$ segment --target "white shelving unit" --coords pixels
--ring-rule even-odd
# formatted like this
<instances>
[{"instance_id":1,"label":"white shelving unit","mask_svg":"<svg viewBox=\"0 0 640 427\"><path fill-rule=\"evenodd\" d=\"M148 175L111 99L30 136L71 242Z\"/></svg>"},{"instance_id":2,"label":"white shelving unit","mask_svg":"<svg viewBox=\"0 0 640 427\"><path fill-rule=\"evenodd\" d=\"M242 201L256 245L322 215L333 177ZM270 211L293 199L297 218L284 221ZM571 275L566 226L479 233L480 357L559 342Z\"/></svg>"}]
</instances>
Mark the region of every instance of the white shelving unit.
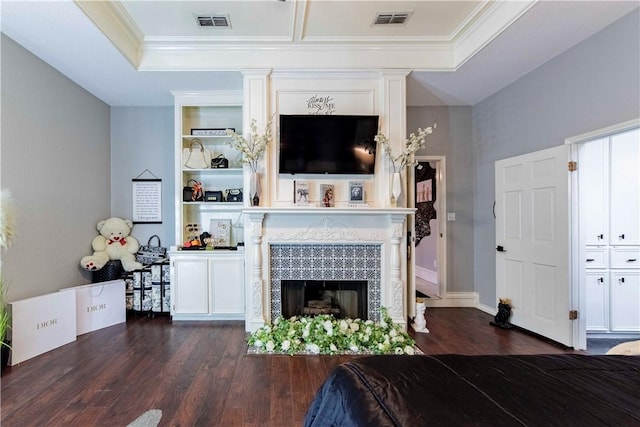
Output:
<instances>
[{"instance_id":1,"label":"white shelving unit","mask_svg":"<svg viewBox=\"0 0 640 427\"><path fill-rule=\"evenodd\" d=\"M170 251L171 267L172 317L177 320L243 319L244 313L244 251L224 249L205 250L182 247L188 239L187 225L197 224L201 232L211 232L211 222L218 220L229 220L231 225L229 246L235 248L244 241L243 212L244 202L183 201L183 189L192 179L201 182L204 192L211 191L220 192L224 196L229 189L241 189L246 200L244 172L241 154L232 149L227 142L231 139L223 133L225 129L232 128L238 133L242 133L242 92L238 91L193 92L175 92L175 217L175 250ZM183 151L191 146L195 137L215 157L222 153L229 162L229 167L222 169L194 169L186 167ZM200 129L217 129L221 135L193 135L193 131Z\"/></svg>"}]
</instances>

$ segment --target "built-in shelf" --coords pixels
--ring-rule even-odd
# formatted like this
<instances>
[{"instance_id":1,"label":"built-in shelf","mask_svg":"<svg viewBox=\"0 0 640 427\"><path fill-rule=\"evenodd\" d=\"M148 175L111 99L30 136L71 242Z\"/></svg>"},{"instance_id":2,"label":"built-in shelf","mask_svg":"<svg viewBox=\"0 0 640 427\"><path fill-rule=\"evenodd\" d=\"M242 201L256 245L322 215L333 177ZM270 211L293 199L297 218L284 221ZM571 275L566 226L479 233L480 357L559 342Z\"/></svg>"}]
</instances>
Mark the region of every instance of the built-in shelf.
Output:
<instances>
[{"instance_id":1,"label":"built-in shelf","mask_svg":"<svg viewBox=\"0 0 640 427\"><path fill-rule=\"evenodd\" d=\"M415 214L416 208L384 208L364 207L360 208L352 207L345 208L337 207L330 208L322 207L251 207L242 209L245 214L275 214L298 215L387 215L411 215Z\"/></svg>"}]
</instances>

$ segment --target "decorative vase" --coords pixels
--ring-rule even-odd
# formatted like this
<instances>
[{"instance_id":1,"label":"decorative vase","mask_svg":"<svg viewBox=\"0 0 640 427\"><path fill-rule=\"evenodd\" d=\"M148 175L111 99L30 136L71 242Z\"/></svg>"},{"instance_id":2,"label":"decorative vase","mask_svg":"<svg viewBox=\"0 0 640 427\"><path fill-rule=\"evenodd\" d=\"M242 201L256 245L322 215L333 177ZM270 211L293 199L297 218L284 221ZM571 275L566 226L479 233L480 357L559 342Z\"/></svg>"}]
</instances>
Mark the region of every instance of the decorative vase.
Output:
<instances>
[{"instance_id":1,"label":"decorative vase","mask_svg":"<svg viewBox=\"0 0 640 427\"><path fill-rule=\"evenodd\" d=\"M391 207L396 207L399 205L399 201L402 194L401 177L399 172L394 172L392 176L391 189L391 196L390 203Z\"/></svg>"},{"instance_id":2,"label":"decorative vase","mask_svg":"<svg viewBox=\"0 0 640 427\"><path fill-rule=\"evenodd\" d=\"M252 172L250 182L250 189L249 194L252 207L253 206L259 206L260 200L259 194L260 192L260 176L258 172Z\"/></svg>"}]
</instances>

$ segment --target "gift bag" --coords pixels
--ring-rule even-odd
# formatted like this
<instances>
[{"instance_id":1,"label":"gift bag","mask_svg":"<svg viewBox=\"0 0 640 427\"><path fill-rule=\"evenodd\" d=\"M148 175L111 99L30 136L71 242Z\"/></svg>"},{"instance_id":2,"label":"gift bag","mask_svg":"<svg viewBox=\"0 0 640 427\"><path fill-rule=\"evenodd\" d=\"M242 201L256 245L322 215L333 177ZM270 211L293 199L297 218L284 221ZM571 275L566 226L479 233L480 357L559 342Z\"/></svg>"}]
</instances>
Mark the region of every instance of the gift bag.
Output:
<instances>
[{"instance_id":1,"label":"gift bag","mask_svg":"<svg viewBox=\"0 0 640 427\"><path fill-rule=\"evenodd\" d=\"M205 169L210 167L211 163L211 152L204 147L200 139L196 138L191 140L191 144L189 148L184 148L183 151L182 156L185 168L196 169Z\"/></svg>"},{"instance_id":2,"label":"gift bag","mask_svg":"<svg viewBox=\"0 0 640 427\"><path fill-rule=\"evenodd\" d=\"M165 259L166 255L166 248L162 247L160 239L158 235L154 235L149 238L147 245L141 245L136 255L136 260L141 263L146 265L161 261ZM157 245L153 245L151 241L155 238L157 241Z\"/></svg>"}]
</instances>

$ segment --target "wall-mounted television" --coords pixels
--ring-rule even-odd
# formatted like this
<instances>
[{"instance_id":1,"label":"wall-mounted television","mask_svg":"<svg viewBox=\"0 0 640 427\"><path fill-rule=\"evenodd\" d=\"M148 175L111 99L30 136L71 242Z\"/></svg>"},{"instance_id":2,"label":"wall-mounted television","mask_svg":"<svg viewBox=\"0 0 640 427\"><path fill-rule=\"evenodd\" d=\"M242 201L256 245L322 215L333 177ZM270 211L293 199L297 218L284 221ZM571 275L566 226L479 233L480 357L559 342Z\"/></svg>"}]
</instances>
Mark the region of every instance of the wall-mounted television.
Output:
<instances>
[{"instance_id":1,"label":"wall-mounted television","mask_svg":"<svg viewBox=\"0 0 640 427\"><path fill-rule=\"evenodd\" d=\"M279 173L284 174L374 174L376 145L374 138L378 131L378 123L379 117L374 115L280 115L279 122L280 143L279 148Z\"/></svg>"}]
</instances>

